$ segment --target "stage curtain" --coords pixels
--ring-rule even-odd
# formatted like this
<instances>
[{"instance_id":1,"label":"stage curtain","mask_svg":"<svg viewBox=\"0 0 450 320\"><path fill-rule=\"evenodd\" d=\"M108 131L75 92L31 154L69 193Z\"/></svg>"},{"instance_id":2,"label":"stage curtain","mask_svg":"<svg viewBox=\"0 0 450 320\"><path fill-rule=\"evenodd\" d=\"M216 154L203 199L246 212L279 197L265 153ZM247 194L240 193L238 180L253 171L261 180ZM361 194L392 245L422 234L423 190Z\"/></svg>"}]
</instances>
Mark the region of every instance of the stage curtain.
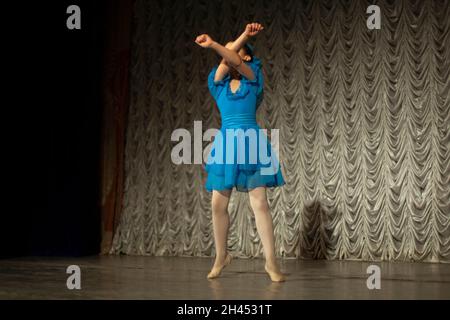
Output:
<instances>
[{"instance_id":1,"label":"stage curtain","mask_svg":"<svg viewBox=\"0 0 450 320\"><path fill-rule=\"evenodd\" d=\"M449 1L375 1L381 9L381 30L368 30L366 10L374 1L349 0L287 1L137 0L134 6L134 27L132 39L130 105L126 134L123 210L110 253L117 254L191 256L213 256L214 252L210 205L211 195L203 188L206 175L201 164L174 165L171 160L171 151L177 142L171 142L171 133L178 128L185 128L193 133L194 121L201 120L203 130L220 127L220 116L207 87L207 74L221 60L213 51L200 48L193 41L198 34L207 33L221 43L234 39L249 21L257 21L264 24L265 30L252 41L256 54L262 61L265 80L265 96L256 117L263 128L280 130L280 158L286 185L268 192L275 230L277 256L295 258L450 262L450 16ZM263 253L246 193L233 193L230 205L231 225L228 246L236 255L243 257L261 257Z\"/></svg>"},{"instance_id":2,"label":"stage curtain","mask_svg":"<svg viewBox=\"0 0 450 320\"><path fill-rule=\"evenodd\" d=\"M133 0L113 0L105 2L103 10L107 10L105 30L106 37L104 53L103 103L104 107L102 137L102 157L101 161L102 173L101 198L102 220L102 234L101 253L108 253L110 249L114 231L118 223L122 208L124 164L124 153L126 118L129 105L129 71Z\"/></svg>"}]
</instances>

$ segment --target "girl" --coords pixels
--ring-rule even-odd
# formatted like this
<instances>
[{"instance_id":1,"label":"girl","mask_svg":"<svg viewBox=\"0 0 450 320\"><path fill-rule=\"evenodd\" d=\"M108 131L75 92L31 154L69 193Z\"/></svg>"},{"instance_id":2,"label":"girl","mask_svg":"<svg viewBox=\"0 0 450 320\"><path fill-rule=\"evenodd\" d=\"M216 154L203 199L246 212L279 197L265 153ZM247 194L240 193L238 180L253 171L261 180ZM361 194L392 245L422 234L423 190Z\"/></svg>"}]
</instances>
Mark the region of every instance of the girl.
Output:
<instances>
[{"instance_id":1,"label":"girl","mask_svg":"<svg viewBox=\"0 0 450 320\"><path fill-rule=\"evenodd\" d=\"M258 23L247 24L244 33L233 42L227 43L225 47L216 42L207 34L199 35L195 41L200 47L214 49L222 58L220 64L212 69L208 77L208 87L217 104L220 111L222 122L220 137L216 136L205 168L208 173L206 184L206 189L212 193L212 215L216 254L215 262L207 277L209 279L219 277L223 268L231 262L232 256L227 251L227 240L229 224L228 205L232 189L243 192L248 192L252 209L255 215L257 229L263 245L266 260L265 269L273 282L285 281L285 277L279 270L275 256L273 224L266 195L266 187L282 186L285 182L277 164L276 171L265 172L264 169L270 169L275 157L271 151L270 145L264 136L259 135L260 129L256 122L256 110L262 101L263 93L263 77L261 67L261 61L253 55L252 47L245 43L264 28ZM238 129L248 135L250 142L246 140L236 149L236 134L229 139L229 131L237 133ZM261 150L271 157L271 164L266 164L261 161ZM235 160L244 155L243 159Z\"/></svg>"}]
</instances>

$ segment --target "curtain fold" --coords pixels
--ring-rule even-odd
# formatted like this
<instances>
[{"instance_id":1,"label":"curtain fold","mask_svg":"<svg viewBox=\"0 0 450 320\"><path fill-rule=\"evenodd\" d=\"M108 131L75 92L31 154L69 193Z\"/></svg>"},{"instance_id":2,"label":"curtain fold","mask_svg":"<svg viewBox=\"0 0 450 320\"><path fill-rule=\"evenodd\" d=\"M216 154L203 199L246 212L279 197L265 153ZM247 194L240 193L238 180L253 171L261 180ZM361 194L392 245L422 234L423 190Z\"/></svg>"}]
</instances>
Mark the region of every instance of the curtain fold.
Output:
<instances>
[{"instance_id":1,"label":"curtain fold","mask_svg":"<svg viewBox=\"0 0 450 320\"><path fill-rule=\"evenodd\" d=\"M130 55L133 0L112 0L105 4L104 10L108 10L106 22L107 38L105 42L104 55L103 102L104 110L103 114L102 145L102 156L101 163L102 173L101 182L102 237L101 248L101 254L107 254L110 250L114 232L117 226L122 209L123 192L125 130L127 113L129 105L129 73Z\"/></svg>"}]
</instances>

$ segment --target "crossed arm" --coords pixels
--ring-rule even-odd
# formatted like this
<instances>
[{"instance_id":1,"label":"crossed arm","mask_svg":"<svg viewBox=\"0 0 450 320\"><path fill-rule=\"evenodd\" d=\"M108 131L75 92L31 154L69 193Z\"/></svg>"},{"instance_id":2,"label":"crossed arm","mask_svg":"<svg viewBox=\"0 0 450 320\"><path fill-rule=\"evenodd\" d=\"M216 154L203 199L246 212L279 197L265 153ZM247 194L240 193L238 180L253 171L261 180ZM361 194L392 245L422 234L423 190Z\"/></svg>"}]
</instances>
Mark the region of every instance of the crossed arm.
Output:
<instances>
[{"instance_id":1,"label":"crossed arm","mask_svg":"<svg viewBox=\"0 0 450 320\"><path fill-rule=\"evenodd\" d=\"M245 30L236 40L225 46L223 46L211 39L210 35L204 34L197 37L195 41L197 44L205 48L212 48L223 58L217 69L214 80L217 81L221 80L229 71L231 66L242 75L248 79L253 81L256 76L250 67L244 63L241 57L237 52L241 49L248 40L250 36L254 36L264 28L259 23L252 23L247 25Z\"/></svg>"},{"instance_id":2,"label":"crossed arm","mask_svg":"<svg viewBox=\"0 0 450 320\"><path fill-rule=\"evenodd\" d=\"M235 52L239 52L239 51L245 44L250 38L245 31L237 38L237 39L225 47ZM217 81L221 80L228 73L230 69L226 59L222 57L222 60L219 65L215 74L214 80ZM241 67L236 68L237 71L248 79L253 80L255 76L250 68L245 64L241 64Z\"/></svg>"},{"instance_id":3,"label":"crossed arm","mask_svg":"<svg viewBox=\"0 0 450 320\"><path fill-rule=\"evenodd\" d=\"M219 65L215 74L214 81L218 81L222 79L230 70L230 65L235 69L242 75L248 79L253 80L255 76L252 71L250 67L243 62L241 57L237 53L234 49L224 47L219 44L217 45L213 44L212 48L216 50L216 52L220 54L223 58ZM237 57L237 63L235 63L235 57ZM233 60L229 59L233 57Z\"/></svg>"}]
</instances>

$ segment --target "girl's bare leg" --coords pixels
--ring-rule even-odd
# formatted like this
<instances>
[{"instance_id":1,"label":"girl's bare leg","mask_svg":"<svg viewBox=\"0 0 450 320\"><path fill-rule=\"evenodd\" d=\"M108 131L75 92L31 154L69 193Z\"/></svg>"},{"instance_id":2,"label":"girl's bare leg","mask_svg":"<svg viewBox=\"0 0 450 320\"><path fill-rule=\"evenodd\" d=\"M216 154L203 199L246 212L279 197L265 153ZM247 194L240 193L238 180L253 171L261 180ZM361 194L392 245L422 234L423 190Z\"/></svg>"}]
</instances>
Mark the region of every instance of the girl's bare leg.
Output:
<instances>
[{"instance_id":1,"label":"girl's bare leg","mask_svg":"<svg viewBox=\"0 0 450 320\"><path fill-rule=\"evenodd\" d=\"M262 242L266 260L265 267L266 272L268 273L272 281L279 282L286 280L284 276L281 272L276 261L275 250L275 245L272 219L266 195L266 187L259 187L249 191L250 201L255 216L256 226Z\"/></svg>"},{"instance_id":2,"label":"girl's bare leg","mask_svg":"<svg viewBox=\"0 0 450 320\"><path fill-rule=\"evenodd\" d=\"M215 278L219 276L223 268L231 262L231 255L227 253L227 244L229 223L228 205L231 193L231 190L223 191L219 191L213 190L212 199L212 217L216 252L216 256L214 266L206 278Z\"/></svg>"}]
</instances>

